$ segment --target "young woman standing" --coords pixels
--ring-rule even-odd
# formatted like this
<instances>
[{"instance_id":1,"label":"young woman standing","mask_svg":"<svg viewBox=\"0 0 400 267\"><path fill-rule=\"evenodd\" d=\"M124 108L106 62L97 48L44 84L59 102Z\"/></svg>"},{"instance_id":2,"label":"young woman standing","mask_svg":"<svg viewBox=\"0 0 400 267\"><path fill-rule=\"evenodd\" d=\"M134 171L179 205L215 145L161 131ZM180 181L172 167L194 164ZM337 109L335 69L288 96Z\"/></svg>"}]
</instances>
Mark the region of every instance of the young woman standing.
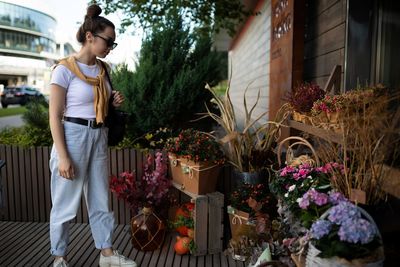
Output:
<instances>
[{"instance_id":1,"label":"young woman standing","mask_svg":"<svg viewBox=\"0 0 400 267\"><path fill-rule=\"evenodd\" d=\"M119 92L112 92L104 68L98 58L104 58L116 46L115 39L115 27L113 23L100 15L102 10L98 5L92 5L88 7L84 22L80 27L77 33L77 40L83 45L78 53L60 61L58 65L53 69L50 88L50 126L54 143L50 157L52 210L50 216L50 230L51 252L55 257L53 266L62 267L68 266L66 257L69 238L69 221L75 218L83 191L87 203L90 225L96 248L101 250L99 263L101 267L114 266L137 267L135 262L121 255L117 251L112 249L112 235L114 228L114 217L109 208L107 136L107 129L104 124L108 109L109 98L113 96L113 105L118 108L125 100Z\"/></svg>"}]
</instances>

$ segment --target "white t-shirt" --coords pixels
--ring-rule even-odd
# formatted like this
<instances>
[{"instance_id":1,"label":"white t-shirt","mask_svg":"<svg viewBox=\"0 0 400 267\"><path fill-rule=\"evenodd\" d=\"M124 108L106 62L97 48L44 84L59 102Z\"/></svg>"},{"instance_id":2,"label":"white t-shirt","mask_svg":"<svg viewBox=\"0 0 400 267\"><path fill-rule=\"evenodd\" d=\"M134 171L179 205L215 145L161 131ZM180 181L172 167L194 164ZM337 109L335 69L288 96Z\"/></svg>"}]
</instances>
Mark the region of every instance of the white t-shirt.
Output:
<instances>
[{"instance_id":1,"label":"white t-shirt","mask_svg":"<svg viewBox=\"0 0 400 267\"><path fill-rule=\"evenodd\" d=\"M66 99L64 116L88 119L94 119L96 116L94 108L94 99L93 86L81 80L66 67L58 64L52 72L50 84L56 84L66 89ZM87 65L77 61L76 62L82 73L86 76L96 78L100 71L100 68L97 64L93 65ZM107 80L106 84L111 96L111 86Z\"/></svg>"}]
</instances>

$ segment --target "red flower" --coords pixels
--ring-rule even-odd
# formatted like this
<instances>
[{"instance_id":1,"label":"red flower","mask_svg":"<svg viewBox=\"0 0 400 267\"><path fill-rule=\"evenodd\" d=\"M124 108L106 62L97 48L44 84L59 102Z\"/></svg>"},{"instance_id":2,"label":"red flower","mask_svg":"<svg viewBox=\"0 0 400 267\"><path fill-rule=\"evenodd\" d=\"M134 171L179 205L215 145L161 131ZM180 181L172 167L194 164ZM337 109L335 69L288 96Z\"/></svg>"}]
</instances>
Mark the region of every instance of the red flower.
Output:
<instances>
[{"instance_id":1,"label":"red flower","mask_svg":"<svg viewBox=\"0 0 400 267\"><path fill-rule=\"evenodd\" d=\"M156 207L164 203L168 198L169 189L171 185L170 181L167 177L167 166L166 162L163 158L162 153L158 152L155 159L155 168L153 168L154 156L149 155L143 168L143 176L138 180L133 172L121 172L117 178L115 175L111 176L110 185L110 190L114 193L116 193L117 198L124 199L130 206L133 211L137 211L137 209L143 207L146 203L151 204Z\"/></svg>"}]
</instances>

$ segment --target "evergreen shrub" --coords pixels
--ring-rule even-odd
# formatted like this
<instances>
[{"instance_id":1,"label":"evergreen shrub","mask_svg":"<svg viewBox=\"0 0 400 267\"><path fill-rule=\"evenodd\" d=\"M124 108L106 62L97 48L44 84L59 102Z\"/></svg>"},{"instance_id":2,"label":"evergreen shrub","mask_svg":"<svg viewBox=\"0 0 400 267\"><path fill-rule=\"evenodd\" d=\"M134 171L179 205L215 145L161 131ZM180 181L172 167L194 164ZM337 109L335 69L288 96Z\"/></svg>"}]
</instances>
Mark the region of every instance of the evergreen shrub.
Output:
<instances>
[{"instance_id":1,"label":"evergreen shrub","mask_svg":"<svg viewBox=\"0 0 400 267\"><path fill-rule=\"evenodd\" d=\"M212 42L210 36L192 34L182 26L182 19L178 16L168 20L164 27L154 29L148 37L144 39L135 71L131 73L125 65L113 72L114 87L122 91L126 99L124 109L129 113L128 134L134 138L157 129L167 127L176 131L180 129L192 127L208 130L198 124L211 126L210 122L201 121L195 124L190 121L196 118L196 113L205 112L205 103L211 99L211 95L205 88L206 82L212 85L217 84L222 77L221 64L221 55L216 52L211 51Z\"/></svg>"}]
</instances>

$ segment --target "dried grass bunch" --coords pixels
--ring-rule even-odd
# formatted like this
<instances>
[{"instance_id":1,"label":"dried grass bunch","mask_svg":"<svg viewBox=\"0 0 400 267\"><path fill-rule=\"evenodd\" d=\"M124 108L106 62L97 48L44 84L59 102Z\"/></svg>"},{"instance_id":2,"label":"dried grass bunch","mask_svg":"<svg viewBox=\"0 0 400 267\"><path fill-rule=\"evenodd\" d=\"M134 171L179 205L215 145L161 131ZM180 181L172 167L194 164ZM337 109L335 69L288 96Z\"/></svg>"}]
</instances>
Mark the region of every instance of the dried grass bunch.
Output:
<instances>
[{"instance_id":1,"label":"dried grass bunch","mask_svg":"<svg viewBox=\"0 0 400 267\"><path fill-rule=\"evenodd\" d=\"M368 97L355 108L354 105L346 105L341 111L340 121L339 122L343 131L341 135L342 142L341 146L319 139L319 144L318 155L323 162L328 162L332 161L344 164L344 173L337 172L333 181L334 186L345 195L348 199L354 199L355 193L361 191L352 191L355 189L365 192L365 202L368 204L374 204L383 199L385 195L382 189L382 184L384 177L383 167L387 158L388 154L392 152L393 144L399 141L400 124L400 107L393 111L389 109L389 104L393 101L399 101L399 95L389 97L385 90L380 88L374 92L374 97Z\"/></svg>"},{"instance_id":2,"label":"dried grass bunch","mask_svg":"<svg viewBox=\"0 0 400 267\"><path fill-rule=\"evenodd\" d=\"M213 113L206 105L208 111L203 118L209 116L217 122L221 126L224 131L225 136L219 140L223 145L224 152L229 162L240 172L254 172L268 167L267 164L272 164L276 157L274 150L276 142L280 136L282 124L288 117L290 108L288 104L284 104L277 113L274 121L268 121L260 124L260 120L266 116L269 112L264 112L254 119L252 117L254 111L260 99L260 90L258 93L255 103L249 108L247 104L246 95L249 87L246 88L243 99L243 103L245 111L245 118L243 130L239 129L232 102L229 95L229 85L223 97L219 97L212 88L206 85L206 89L210 91L213 95L211 102L216 105L219 110L220 114Z\"/></svg>"}]
</instances>

